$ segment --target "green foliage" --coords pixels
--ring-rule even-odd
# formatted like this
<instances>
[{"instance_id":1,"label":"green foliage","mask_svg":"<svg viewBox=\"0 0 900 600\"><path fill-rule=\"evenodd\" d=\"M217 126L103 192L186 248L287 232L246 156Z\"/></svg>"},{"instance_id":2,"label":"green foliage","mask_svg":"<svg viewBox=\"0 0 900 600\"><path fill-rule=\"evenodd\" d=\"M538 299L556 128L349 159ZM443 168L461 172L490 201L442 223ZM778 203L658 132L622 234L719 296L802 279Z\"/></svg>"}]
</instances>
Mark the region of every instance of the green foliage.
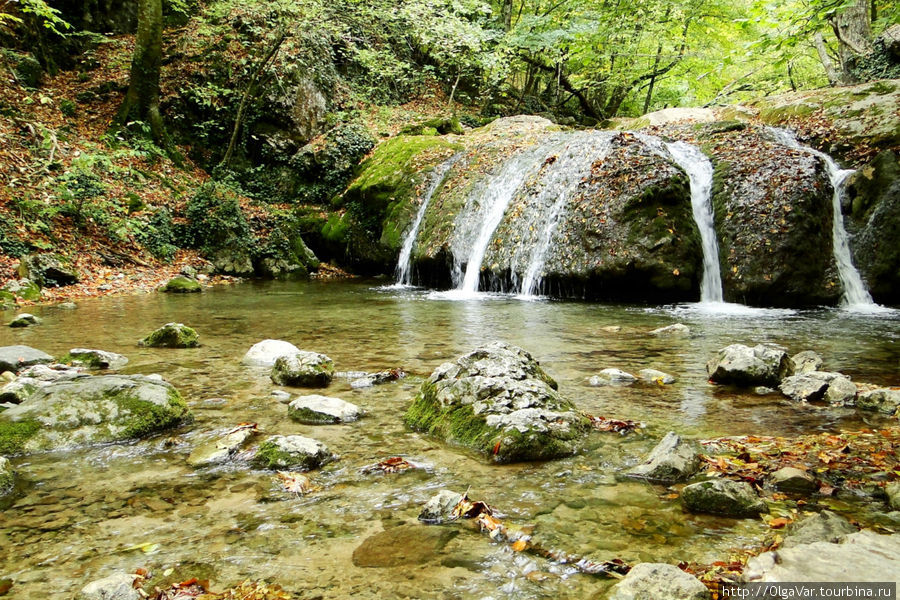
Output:
<instances>
[{"instance_id":1,"label":"green foliage","mask_svg":"<svg viewBox=\"0 0 900 600\"><path fill-rule=\"evenodd\" d=\"M291 158L289 165L304 182L299 192L297 201L320 204L326 202L346 186L359 162L375 145L375 140L363 125L356 123L338 125L327 134L321 147L315 150L311 145L304 148Z\"/></svg>"},{"instance_id":2,"label":"green foliage","mask_svg":"<svg viewBox=\"0 0 900 600\"><path fill-rule=\"evenodd\" d=\"M210 182L203 185L188 202L186 208L187 226L185 227L183 243L188 247L199 248L209 252L226 247L249 247L252 242L249 225L240 206L237 195L234 191L219 183Z\"/></svg>"},{"instance_id":3,"label":"green foliage","mask_svg":"<svg viewBox=\"0 0 900 600\"><path fill-rule=\"evenodd\" d=\"M173 258L177 250L175 233L171 216L167 209L161 208L150 215L146 222L142 222L135 232L135 238L151 255L160 260L170 262Z\"/></svg>"}]
</instances>

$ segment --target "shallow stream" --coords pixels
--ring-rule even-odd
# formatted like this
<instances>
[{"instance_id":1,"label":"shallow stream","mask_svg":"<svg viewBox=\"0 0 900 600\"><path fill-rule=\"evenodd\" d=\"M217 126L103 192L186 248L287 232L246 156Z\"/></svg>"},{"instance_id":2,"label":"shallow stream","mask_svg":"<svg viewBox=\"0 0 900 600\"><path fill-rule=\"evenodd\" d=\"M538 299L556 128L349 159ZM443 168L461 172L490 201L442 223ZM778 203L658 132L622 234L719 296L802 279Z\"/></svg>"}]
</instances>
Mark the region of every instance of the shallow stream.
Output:
<instances>
[{"instance_id":1,"label":"shallow stream","mask_svg":"<svg viewBox=\"0 0 900 600\"><path fill-rule=\"evenodd\" d=\"M504 297L453 302L421 291L380 288L370 282L248 283L185 296L158 294L85 300L72 312L49 306L32 310L45 320L41 327L0 331L0 345L27 344L58 356L77 346L120 352L131 359L123 373L160 373L180 390L196 414L193 424L140 443L13 458L21 483L15 495L0 504L0 578L13 580L10 596L19 599L70 599L83 584L118 570L150 569L157 579L209 578L216 590L246 578L274 581L301 598L600 598L611 582L510 549L462 523L426 527L415 520L425 500L444 487L492 504L510 525L529 526L544 545L602 560L618 557L630 562L714 561L761 541L769 530L761 520L736 520L685 514L666 488L615 479L616 472L635 463L669 430L700 437L749 434L778 435L883 425L885 420L853 411L792 403L778 395L739 394L707 384L704 364L720 348L731 343L776 342L795 352L813 348L825 358L827 368L882 386L900 384L900 318L894 313L860 315L834 310L753 312L745 315L712 315L693 307L648 307L523 300ZM581 455L548 463L492 466L481 458L404 428L401 417L420 382L439 364L496 338L527 348L559 382L561 392L588 414L642 421L646 429L632 436L594 432ZM376 371L400 366L412 375L398 383L353 390L346 379L336 379L325 393L360 405L368 414L355 424L308 427L288 420L285 406L272 397L268 371L239 365L249 346L270 337L330 355L339 371ZM211 435L251 420L266 434L302 434L324 441L341 459L309 476L321 490L300 498L283 492L271 474L239 464L195 471L184 463L190 449ZM607 366L630 371L653 367L679 377L672 386L589 387L586 379ZM184 350L138 348L135 341L169 320L183 322L199 331L202 347ZM393 456L402 456L425 468L389 475L362 475L360 468ZM653 337L648 331L680 321L692 328L690 337Z\"/></svg>"}]
</instances>

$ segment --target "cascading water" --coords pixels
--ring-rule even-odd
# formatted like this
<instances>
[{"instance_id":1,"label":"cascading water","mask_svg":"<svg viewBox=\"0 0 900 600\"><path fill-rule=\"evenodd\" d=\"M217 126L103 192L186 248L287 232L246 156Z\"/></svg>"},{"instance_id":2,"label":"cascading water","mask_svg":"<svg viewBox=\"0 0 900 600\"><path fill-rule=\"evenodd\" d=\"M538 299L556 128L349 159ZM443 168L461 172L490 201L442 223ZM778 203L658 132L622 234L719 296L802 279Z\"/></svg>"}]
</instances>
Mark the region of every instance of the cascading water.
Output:
<instances>
[{"instance_id":1,"label":"cascading water","mask_svg":"<svg viewBox=\"0 0 900 600\"><path fill-rule=\"evenodd\" d=\"M529 226L535 228L539 233L538 239L532 247L522 281L518 291L521 296L531 296L540 293L541 279L553 237L566 204L574 195L578 187L589 174L592 164L606 155L609 149L611 140L615 134L611 132L579 132L574 134L543 177L541 194L537 201L538 206L544 204L540 201L545 198L551 200L549 208L541 213L539 221Z\"/></svg>"},{"instance_id":2,"label":"cascading water","mask_svg":"<svg viewBox=\"0 0 900 600\"><path fill-rule=\"evenodd\" d=\"M402 286L411 286L411 255L423 219L431 199L444 180L449 169L462 157L462 153L458 153L446 161L436 166L431 173L428 186L425 191L412 226L404 238L396 269L397 285Z\"/></svg>"},{"instance_id":3,"label":"cascading water","mask_svg":"<svg viewBox=\"0 0 900 600\"><path fill-rule=\"evenodd\" d=\"M474 217L475 240L464 235L463 246L469 249L465 273L457 288L461 292L472 294L478 291L482 263L489 243L511 200L531 174L541 168L543 157L560 142L555 141L541 145L520 153L505 162L499 171L493 175L483 188L479 190L478 207L469 217Z\"/></svg>"},{"instance_id":4,"label":"cascading water","mask_svg":"<svg viewBox=\"0 0 900 600\"><path fill-rule=\"evenodd\" d=\"M841 208L841 202L847 179L854 171L841 169L831 157L824 153L799 143L791 132L781 129L769 128L777 142L790 148L815 155L824 161L833 190L832 204L833 208L833 251L843 289L842 305L846 307L859 307L876 306L867 290L857 269L853 266L849 245L849 238L844 226Z\"/></svg>"},{"instance_id":5,"label":"cascading water","mask_svg":"<svg viewBox=\"0 0 900 600\"><path fill-rule=\"evenodd\" d=\"M665 143L666 149L672 158L688 175L690 183L691 201L694 220L700 233L703 256L703 276L701 282L701 303L723 303L723 292L719 258L719 249L715 231L714 216L711 203L711 193L713 181L713 167L711 161L696 147L683 142Z\"/></svg>"}]
</instances>

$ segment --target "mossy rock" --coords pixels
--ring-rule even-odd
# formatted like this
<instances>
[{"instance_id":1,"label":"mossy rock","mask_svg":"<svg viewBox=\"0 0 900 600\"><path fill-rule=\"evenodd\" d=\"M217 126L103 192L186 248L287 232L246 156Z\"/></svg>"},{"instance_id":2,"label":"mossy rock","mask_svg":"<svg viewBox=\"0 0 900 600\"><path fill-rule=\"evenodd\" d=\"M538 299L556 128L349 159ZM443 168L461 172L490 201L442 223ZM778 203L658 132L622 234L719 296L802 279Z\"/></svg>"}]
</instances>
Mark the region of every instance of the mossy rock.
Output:
<instances>
[{"instance_id":1,"label":"mossy rock","mask_svg":"<svg viewBox=\"0 0 900 600\"><path fill-rule=\"evenodd\" d=\"M53 287L71 285L80 282L80 275L74 267L70 259L61 255L48 253L28 255L21 258L18 270L19 277L28 279L41 287Z\"/></svg>"},{"instance_id":2,"label":"mossy rock","mask_svg":"<svg viewBox=\"0 0 900 600\"><path fill-rule=\"evenodd\" d=\"M312 470L336 459L324 444L311 438L297 435L286 436L276 435L269 438L260 444L252 460L254 466L265 469L286 470Z\"/></svg>"},{"instance_id":3,"label":"mossy rock","mask_svg":"<svg viewBox=\"0 0 900 600\"><path fill-rule=\"evenodd\" d=\"M15 480L15 473L10 462L6 457L0 456L0 497L1 497L9 493L14 488Z\"/></svg>"},{"instance_id":4,"label":"mossy rock","mask_svg":"<svg viewBox=\"0 0 900 600\"><path fill-rule=\"evenodd\" d=\"M555 383L529 354L520 348L501 343L493 343L461 357L455 362L442 364L423 385L403 418L408 426L473 450L497 463L553 459L573 454L589 426L586 418L575 410L573 405L558 394Z\"/></svg>"},{"instance_id":5,"label":"mossy rock","mask_svg":"<svg viewBox=\"0 0 900 600\"><path fill-rule=\"evenodd\" d=\"M303 387L327 387L331 382L334 375L334 363L330 358L323 354L305 351L301 351L297 353L278 357L271 370L270 377L275 384Z\"/></svg>"},{"instance_id":6,"label":"mossy rock","mask_svg":"<svg viewBox=\"0 0 900 600\"><path fill-rule=\"evenodd\" d=\"M151 333L146 337L138 342L138 346L147 347L186 348L198 347L199 343L199 336L195 330L180 323L168 323Z\"/></svg>"},{"instance_id":7,"label":"mossy rock","mask_svg":"<svg viewBox=\"0 0 900 600\"><path fill-rule=\"evenodd\" d=\"M107 375L55 382L35 390L26 403L20 404L0 413L0 453L11 454L76 447L140 438L175 426L190 418L190 411L179 393L173 386L159 379L140 376Z\"/></svg>"},{"instance_id":8,"label":"mossy rock","mask_svg":"<svg viewBox=\"0 0 900 600\"><path fill-rule=\"evenodd\" d=\"M202 287L199 282L194 279L181 275L179 275L169 280L161 289L162 292L173 293L197 293L202 292Z\"/></svg>"},{"instance_id":9,"label":"mossy rock","mask_svg":"<svg viewBox=\"0 0 900 600\"><path fill-rule=\"evenodd\" d=\"M9 327L14 328L23 328L41 324L42 320L34 315L27 313L22 313L15 316L9 323Z\"/></svg>"},{"instance_id":10,"label":"mossy rock","mask_svg":"<svg viewBox=\"0 0 900 600\"><path fill-rule=\"evenodd\" d=\"M689 485L684 488L681 493L681 500L688 511L695 513L702 513L733 517L754 517L769 511L765 502L756 493L750 484L724 479L714 479Z\"/></svg>"},{"instance_id":11,"label":"mossy rock","mask_svg":"<svg viewBox=\"0 0 900 600\"><path fill-rule=\"evenodd\" d=\"M3 286L2 290L0 290L0 299L7 300L11 300L14 304L17 297L23 300L32 302L41 300L41 289L36 283L28 279L13 280Z\"/></svg>"}]
</instances>

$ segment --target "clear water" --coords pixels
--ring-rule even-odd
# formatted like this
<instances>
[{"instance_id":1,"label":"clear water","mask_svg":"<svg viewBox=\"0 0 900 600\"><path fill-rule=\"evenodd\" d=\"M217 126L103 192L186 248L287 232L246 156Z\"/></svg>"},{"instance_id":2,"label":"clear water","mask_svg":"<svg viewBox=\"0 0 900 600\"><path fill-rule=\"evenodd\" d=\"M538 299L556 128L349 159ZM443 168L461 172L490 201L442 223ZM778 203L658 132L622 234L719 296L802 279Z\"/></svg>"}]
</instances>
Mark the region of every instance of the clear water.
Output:
<instances>
[{"instance_id":1,"label":"clear water","mask_svg":"<svg viewBox=\"0 0 900 600\"><path fill-rule=\"evenodd\" d=\"M717 389L707 383L703 364L718 348L733 342L777 342L797 351L813 347L825 357L828 368L845 372L857 380L897 386L900 360L900 321L894 316L858 315L840 311L754 311L750 314L709 314L696 306L650 307L533 301L491 295L487 301L443 301L425 292L375 289L372 282L250 283L185 296L153 295L84 300L75 311L36 307L45 325L22 330L0 329L0 344L27 344L58 355L76 346L124 352L131 359L126 373L160 373L180 389L197 416L193 425L139 443L13 458L22 482L17 494L0 505L0 579L13 579L12 599L68 600L86 582L116 571L145 567L158 574L173 568L169 580L208 576L216 590L247 577L274 580L302 598L583 598L601 596L611 583L510 549L463 525L425 526L415 521L422 504L441 487L465 491L498 507L510 525L531 526L544 545L603 559L617 557L630 561L720 560L733 548L756 544L769 530L760 520L732 520L685 514L666 488L615 481L615 473L639 460L668 429L703 437L730 434L784 434L885 424L877 417ZM492 466L479 457L404 428L401 418L422 379L441 363L494 338L528 348L559 382L561 391L588 413L643 421L647 429L636 436L593 433L579 456L547 463ZM354 391L346 380L336 380L326 393L358 404L369 413L360 422L337 426L305 426L288 420L285 406L268 396L274 387L264 370L240 366L240 358L253 343L266 338L285 339L304 349L328 353L340 371L372 371L399 366L413 374L403 382ZM184 463L191 448L209 436L244 421L257 422L266 434L304 434L320 439L342 458L310 476L322 490L300 499L280 492L271 473L235 466L194 471ZM585 380L607 366L633 371L650 366L676 375L680 382L670 387L591 388ZM203 346L190 350L138 349L136 341L158 325L175 320L197 327ZM359 468L398 454L428 467L418 471L384 476L362 475ZM692 336L668 340L647 335L647 331L676 321L691 326Z\"/></svg>"}]
</instances>

